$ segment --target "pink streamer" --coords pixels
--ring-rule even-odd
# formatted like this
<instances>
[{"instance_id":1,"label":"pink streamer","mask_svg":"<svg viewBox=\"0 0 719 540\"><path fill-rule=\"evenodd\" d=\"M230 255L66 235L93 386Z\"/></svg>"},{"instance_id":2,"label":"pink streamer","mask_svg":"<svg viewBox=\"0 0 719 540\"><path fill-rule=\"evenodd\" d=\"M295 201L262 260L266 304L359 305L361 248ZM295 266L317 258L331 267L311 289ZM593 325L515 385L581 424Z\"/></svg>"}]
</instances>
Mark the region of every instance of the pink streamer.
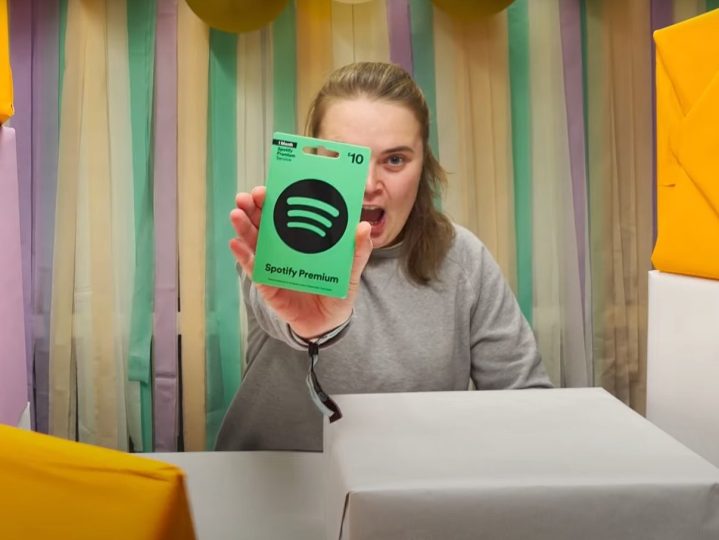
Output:
<instances>
[{"instance_id":1,"label":"pink streamer","mask_svg":"<svg viewBox=\"0 0 719 540\"><path fill-rule=\"evenodd\" d=\"M562 50L569 149L575 229L577 233L577 248L581 295L585 298L586 281L585 276L587 257L587 247L585 239L588 238L586 227L587 220L586 215L587 200L586 189L586 171L583 78L583 65L581 41L581 25L579 4L574 0L560 0L560 17ZM581 306L584 310L584 301Z\"/></svg>"},{"instance_id":2,"label":"pink streamer","mask_svg":"<svg viewBox=\"0 0 719 540\"><path fill-rule=\"evenodd\" d=\"M27 394L25 327L22 281L18 172L15 129L0 126L0 243L6 256L0 265L0 345L0 423L17 425L27 402Z\"/></svg>"},{"instance_id":3,"label":"pink streamer","mask_svg":"<svg viewBox=\"0 0 719 540\"><path fill-rule=\"evenodd\" d=\"M390 58L392 62L401 65L408 73L413 73L413 67L410 16L408 0L388 0L387 7L388 26L390 45Z\"/></svg>"},{"instance_id":4,"label":"pink streamer","mask_svg":"<svg viewBox=\"0 0 719 540\"><path fill-rule=\"evenodd\" d=\"M153 354L155 371L154 388L154 406L155 450L160 451L173 451L177 449L178 429L178 353L177 330L178 276L177 218L177 0L158 0L155 75L154 206L155 224L155 308Z\"/></svg>"},{"instance_id":5,"label":"pink streamer","mask_svg":"<svg viewBox=\"0 0 719 540\"><path fill-rule=\"evenodd\" d=\"M24 332L26 357L25 362L27 373L26 379L28 400L32 400L32 380L33 370L31 320L31 264L32 222L32 45L32 19L33 13L32 2L25 0L10 0L9 7L10 51L13 76L15 115L12 120L12 124L16 131L17 161L17 172L19 188L20 234L22 281L18 285L23 294Z\"/></svg>"},{"instance_id":6,"label":"pink streamer","mask_svg":"<svg viewBox=\"0 0 719 540\"><path fill-rule=\"evenodd\" d=\"M33 17L32 74L33 84L32 107L32 176L33 180L32 269L32 298L34 369L34 426L37 431L48 432L49 392L49 344L53 246L54 240L55 201L57 184L58 140L59 127L58 88L59 3L55 1L33 0Z\"/></svg>"}]
</instances>

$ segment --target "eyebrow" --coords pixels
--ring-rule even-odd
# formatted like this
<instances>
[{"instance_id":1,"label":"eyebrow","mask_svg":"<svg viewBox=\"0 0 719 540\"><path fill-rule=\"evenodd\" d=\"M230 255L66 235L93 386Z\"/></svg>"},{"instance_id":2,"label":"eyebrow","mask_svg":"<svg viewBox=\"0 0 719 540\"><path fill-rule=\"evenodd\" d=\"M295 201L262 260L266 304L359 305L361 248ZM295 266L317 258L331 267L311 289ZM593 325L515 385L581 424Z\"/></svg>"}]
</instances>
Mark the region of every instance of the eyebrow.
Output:
<instances>
[{"instance_id":1,"label":"eyebrow","mask_svg":"<svg viewBox=\"0 0 719 540\"><path fill-rule=\"evenodd\" d=\"M380 153L384 154L400 152L407 152L414 153L414 149L408 146L397 146L399 147L395 147L388 149L384 150Z\"/></svg>"}]
</instances>

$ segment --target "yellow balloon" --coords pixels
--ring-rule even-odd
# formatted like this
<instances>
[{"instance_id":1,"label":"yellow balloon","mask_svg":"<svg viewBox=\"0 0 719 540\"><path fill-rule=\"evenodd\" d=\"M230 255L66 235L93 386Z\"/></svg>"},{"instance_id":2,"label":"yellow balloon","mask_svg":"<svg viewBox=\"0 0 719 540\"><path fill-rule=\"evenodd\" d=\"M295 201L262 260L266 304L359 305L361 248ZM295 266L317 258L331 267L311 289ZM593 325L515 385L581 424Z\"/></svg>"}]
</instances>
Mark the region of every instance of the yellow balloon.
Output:
<instances>
[{"instance_id":1,"label":"yellow balloon","mask_svg":"<svg viewBox=\"0 0 719 540\"><path fill-rule=\"evenodd\" d=\"M466 20L479 18L495 14L505 9L511 4L513 0L432 0L436 7L453 17Z\"/></svg>"},{"instance_id":2,"label":"yellow balloon","mask_svg":"<svg viewBox=\"0 0 719 540\"><path fill-rule=\"evenodd\" d=\"M186 0L189 6L197 16L211 27L231 33L247 32L259 29L271 22L281 13L287 4L289 0L264 0L260 2L253 0Z\"/></svg>"}]
</instances>

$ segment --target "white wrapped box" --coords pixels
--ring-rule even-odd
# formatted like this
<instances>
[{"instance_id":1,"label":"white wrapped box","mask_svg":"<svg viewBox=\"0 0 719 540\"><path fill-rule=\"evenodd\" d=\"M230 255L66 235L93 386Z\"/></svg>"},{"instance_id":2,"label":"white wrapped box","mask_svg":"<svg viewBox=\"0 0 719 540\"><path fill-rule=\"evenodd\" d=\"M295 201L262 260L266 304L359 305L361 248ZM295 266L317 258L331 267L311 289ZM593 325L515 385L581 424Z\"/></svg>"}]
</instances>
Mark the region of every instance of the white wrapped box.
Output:
<instances>
[{"instance_id":1,"label":"white wrapped box","mask_svg":"<svg viewBox=\"0 0 719 540\"><path fill-rule=\"evenodd\" d=\"M719 467L719 281L652 271L649 274L649 290L647 384L647 418L658 426Z\"/></svg>"},{"instance_id":2,"label":"white wrapped box","mask_svg":"<svg viewBox=\"0 0 719 540\"><path fill-rule=\"evenodd\" d=\"M345 418L325 427L325 455L327 474L327 538L359 540L450 538L454 540L483 538L543 540L628 538L660 540L719 539L719 470L601 389L575 389L355 395L335 396Z\"/></svg>"}]
</instances>

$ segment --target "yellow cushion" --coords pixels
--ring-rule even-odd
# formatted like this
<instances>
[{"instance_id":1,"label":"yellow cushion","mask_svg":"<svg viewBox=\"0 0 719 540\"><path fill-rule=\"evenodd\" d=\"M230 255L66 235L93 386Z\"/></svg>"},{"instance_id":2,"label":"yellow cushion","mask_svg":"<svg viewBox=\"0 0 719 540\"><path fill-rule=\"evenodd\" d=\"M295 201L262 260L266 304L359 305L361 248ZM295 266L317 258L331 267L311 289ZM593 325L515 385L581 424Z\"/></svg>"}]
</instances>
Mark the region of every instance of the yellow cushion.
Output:
<instances>
[{"instance_id":1,"label":"yellow cushion","mask_svg":"<svg viewBox=\"0 0 719 540\"><path fill-rule=\"evenodd\" d=\"M0 538L30 540L56 538L119 540L149 540L168 539L189 540L195 538L184 486L184 473L177 467L137 456L0 425Z\"/></svg>"},{"instance_id":2,"label":"yellow cushion","mask_svg":"<svg viewBox=\"0 0 719 540\"><path fill-rule=\"evenodd\" d=\"M4 123L14 113L13 104L13 96L12 75L10 67L8 18L7 0L0 0L0 124Z\"/></svg>"},{"instance_id":3,"label":"yellow cushion","mask_svg":"<svg viewBox=\"0 0 719 540\"><path fill-rule=\"evenodd\" d=\"M719 38L719 9L655 32L656 55L657 125L657 203L658 235L652 261L657 269L668 272L719 279L719 131Z\"/></svg>"}]
</instances>

